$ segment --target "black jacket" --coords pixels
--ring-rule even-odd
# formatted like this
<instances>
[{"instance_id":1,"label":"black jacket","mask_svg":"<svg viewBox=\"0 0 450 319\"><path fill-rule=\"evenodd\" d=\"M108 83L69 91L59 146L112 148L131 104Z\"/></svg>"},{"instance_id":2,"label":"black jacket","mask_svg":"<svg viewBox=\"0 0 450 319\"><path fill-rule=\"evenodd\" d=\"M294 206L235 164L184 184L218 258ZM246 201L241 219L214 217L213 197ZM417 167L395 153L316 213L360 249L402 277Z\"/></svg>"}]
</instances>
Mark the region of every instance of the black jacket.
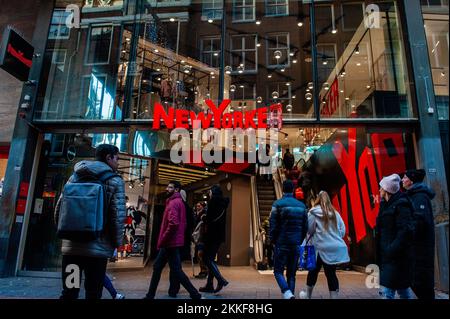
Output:
<instances>
[{"instance_id":1,"label":"black jacket","mask_svg":"<svg viewBox=\"0 0 450 319\"><path fill-rule=\"evenodd\" d=\"M303 241L307 233L308 228L308 224L306 206L301 202L294 198L292 194L284 194L282 198L274 202L270 216L270 239L273 244L280 246L285 246L300 245Z\"/></svg>"},{"instance_id":2,"label":"black jacket","mask_svg":"<svg viewBox=\"0 0 450 319\"><path fill-rule=\"evenodd\" d=\"M404 289L412 286L412 271L413 267L412 256L412 241L414 228L413 223L413 209L412 204L406 194L399 192L391 196L388 202L382 201L377 219L376 228L377 262L380 269L380 285L393 289Z\"/></svg>"},{"instance_id":3,"label":"black jacket","mask_svg":"<svg viewBox=\"0 0 450 319\"><path fill-rule=\"evenodd\" d=\"M205 244L219 244L225 242L226 236L226 222L227 210L229 203L229 199L224 197L217 196L213 196L208 203L206 215L204 218L205 224L205 234L204 238Z\"/></svg>"},{"instance_id":4,"label":"black jacket","mask_svg":"<svg viewBox=\"0 0 450 319\"><path fill-rule=\"evenodd\" d=\"M423 285L434 286L434 263L435 237L434 220L433 215L431 201L435 196L435 192L423 183L419 183L413 185L407 192L408 195L414 207L414 216L415 230L413 243L414 261L414 276L413 285Z\"/></svg>"}]
</instances>

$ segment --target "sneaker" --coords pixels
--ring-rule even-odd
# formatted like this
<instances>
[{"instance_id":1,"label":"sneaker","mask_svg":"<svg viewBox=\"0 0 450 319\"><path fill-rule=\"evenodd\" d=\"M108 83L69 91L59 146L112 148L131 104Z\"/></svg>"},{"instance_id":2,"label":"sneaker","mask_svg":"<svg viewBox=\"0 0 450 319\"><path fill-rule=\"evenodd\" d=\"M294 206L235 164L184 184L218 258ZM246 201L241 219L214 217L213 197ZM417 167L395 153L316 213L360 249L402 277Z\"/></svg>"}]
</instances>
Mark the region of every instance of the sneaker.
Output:
<instances>
[{"instance_id":1,"label":"sneaker","mask_svg":"<svg viewBox=\"0 0 450 319\"><path fill-rule=\"evenodd\" d=\"M295 299L295 297L291 291L289 290L288 290L284 292L283 295L283 299Z\"/></svg>"},{"instance_id":2,"label":"sneaker","mask_svg":"<svg viewBox=\"0 0 450 319\"><path fill-rule=\"evenodd\" d=\"M307 292L303 290L301 292L300 290L299 297L301 299L308 299Z\"/></svg>"},{"instance_id":3,"label":"sneaker","mask_svg":"<svg viewBox=\"0 0 450 319\"><path fill-rule=\"evenodd\" d=\"M114 299L125 299L125 296L119 293L117 293Z\"/></svg>"}]
</instances>

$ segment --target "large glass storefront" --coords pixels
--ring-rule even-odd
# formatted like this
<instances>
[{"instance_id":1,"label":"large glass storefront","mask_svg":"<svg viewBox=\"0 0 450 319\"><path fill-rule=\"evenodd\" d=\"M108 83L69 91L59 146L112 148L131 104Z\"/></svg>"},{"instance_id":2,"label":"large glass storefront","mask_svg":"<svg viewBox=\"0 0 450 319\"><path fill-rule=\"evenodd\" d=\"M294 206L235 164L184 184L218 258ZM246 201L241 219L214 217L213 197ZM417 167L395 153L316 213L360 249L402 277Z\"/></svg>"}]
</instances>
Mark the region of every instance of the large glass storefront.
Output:
<instances>
[{"instance_id":1,"label":"large glass storefront","mask_svg":"<svg viewBox=\"0 0 450 319\"><path fill-rule=\"evenodd\" d=\"M59 243L52 220L54 206L64 184L70 176L76 161L93 158L96 145L107 142L120 148L121 170L132 205L145 214L143 256L150 257L161 206L164 186L176 172L184 185L193 185L208 178L217 178L224 172L249 179L255 172L252 166L240 171L218 166L178 167L167 161L171 143L167 130L150 131L156 104L197 113L210 111L204 100L211 99L217 106L223 99L232 99L227 111L251 111L277 103L282 105L283 125L276 150L274 172L281 164L281 158L288 147L293 152L299 172L309 175L313 191L328 190L347 225L347 240L353 264L364 266L374 261L373 227L379 206L378 181L385 175L415 167L414 125L417 116L412 97L400 5L397 1L313 1L290 1L286 0L130 1L71 1L79 6L81 15L80 27L67 28L66 22L70 14L66 9L67 1L56 0L50 27L37 107L34 113L34 123L50 128L52 123L67 123L68 127L56 126L46 132L40 159L21 270L57 271L60 264ZM202 198L205 187L193 188L189 204ZM440 114L448 119L448 108L440 107ZM437 42L446 37L438 31ZM398 125L405 122L413 123L407 126Z\"/></svg>"}]
</instances>

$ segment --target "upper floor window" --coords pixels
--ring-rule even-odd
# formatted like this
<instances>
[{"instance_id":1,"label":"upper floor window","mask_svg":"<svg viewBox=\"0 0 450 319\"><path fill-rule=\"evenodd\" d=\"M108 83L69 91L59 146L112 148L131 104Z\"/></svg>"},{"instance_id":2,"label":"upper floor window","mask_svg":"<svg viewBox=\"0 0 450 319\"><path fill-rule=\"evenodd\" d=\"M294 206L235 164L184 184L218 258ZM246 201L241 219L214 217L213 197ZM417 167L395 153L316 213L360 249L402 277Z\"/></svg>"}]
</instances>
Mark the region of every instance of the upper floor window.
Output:
<instances>
[{"instance_id":1,"label":"upper floor window","mask_svg":"<svg viewBox=\"0 0 450 319\"><path fill-rule=\"evenodd\" d=\"M281 16L288 15L289 13L288 4L288 0L266 0L266 16Z\"/></svg>"},{"instance_id":2,"label":"upper floor window","mask_svg":"<svg viewBox=\"0 0 450 319\"><path fill-rule=\"evenodd\" d=\"M257 53L256 49L257 37L256 35L235 35L237 36L232 36L231 41L232 65L233 71L236 71L240 73L243 73L257 70Z\"/></svg>"},{"instance_id":3,"label":"upper floor window","mask_svg":"<svg viewBox=\"0 0 450 319\"><path fill-rule=\"evenodd\" d=\"M364 3L345 3L341 5L342 17L342 23L343 31L354 31L358 29L364 19Z\"/></svg>"},{"instance_id":4,"label":"upper floor window","mask_svg":"<svg viewBox=\"0 0 450 319\"><path fill-rule=\"evenodd\" d=\"M89 40L87 48L86 64L108 64L110 56L112 40L113 30L111 26L99 26L97 27L92 27L89 36Z\"/></svg>"},{"instance_id":5,"label":"upper floor window","mask_svg":"<svg viewBox=\"0 0 450 319\"><path fill-rule=\"evenodd\" d=\"M202 61L203 62L213 67L219 67L220 63L220 46L221 42L220 37L210 37L202 39L201 43Z\"/></svg>"},{"instance_id":6,"label":"upper floor window","mask_svg":"<svg viewBox=\"0 0 450 319\"><path fill-rule=\"evenodd\" d=\"M49 30L49 33L48 38L51 39L67 39L69 38L70 30L66 25L66 21L69 16L72 12L67 12L63 9L55 9L53 13Z\"/></svg>"},{"instance_id":7,"label":"upper floor window","mask_svg":"<svg viewBox=\"0 0 450 319\"><path fill-rule=\"evenodd\" d=\"M203 2L202 11L202 20L212 19L213 20L218 20L222 19L223 9L223 0L207 0Z\"/></svg>"},{"instance_id":8,"label":"upper floor window","mask_svg":"<svg viewBox=\"0 0 450 319\"><path fill-rule=\"evenodd\" d=\"M270 34L266 36L267 42L266 46L267 50L267 67L280 67L289 65L289 33L281 33L279 34Z\"/></svg>"},{"instance_id":9,"label":"upper floor window","mask_svg":"<svg viewBox=\"0 0 450 319\"><path fill-rule=\"evenodd\" d=\"M255 19L255 0L234 0L233 3L233 22L241 22L254 21Z\"/></svg>"}]
</instances>

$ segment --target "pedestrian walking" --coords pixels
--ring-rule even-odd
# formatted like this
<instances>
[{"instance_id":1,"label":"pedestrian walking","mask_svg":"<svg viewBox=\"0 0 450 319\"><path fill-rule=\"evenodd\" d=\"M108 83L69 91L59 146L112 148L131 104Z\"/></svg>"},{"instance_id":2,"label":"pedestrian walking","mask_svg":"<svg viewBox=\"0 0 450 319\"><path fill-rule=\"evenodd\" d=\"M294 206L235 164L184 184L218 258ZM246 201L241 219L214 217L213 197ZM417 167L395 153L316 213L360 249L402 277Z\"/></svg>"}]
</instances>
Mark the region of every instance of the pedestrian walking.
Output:
<instances>
[{"instance_id":1,"label":"pedestrian walking","mask_svg":"<svg viewBox=\"0 0 450 319\"><path fill-rule=\"evenodd\" d=\"M345 225L339 213L333 206L327 191L321 191L313 202L313 206L308 213L308 235L311 243L314 247L316 252L316 268L308 271L306 292L301 293L300 297L310 299L314 288L317 282L318 274L323 266L326 278L331 299L337 299L339 291L339 281L336 274L336 266L350 262L347 246L343 239L346 233Z\"/></svg>"},{"instance_id":2,"label":"pedestrian walking","mask_svg":"<svg viewBox=\"0 0 450 319\"><path fill-rule=\"evenodd\" d=\"M435 196L435 192L426 185L423 181L426 175L425 170L421 169L417 170L413 169L405 172L402 181L403 186L406 190L406 192L412 203L414 210L414 228L413 253L414 259L412 289L418 299L432 300L435 298L434 283L435 240L435 231L434 218L431 201Z\"/></svg>"},{"instance_id":3,"label":"pedestrian walking","mask_svg":"<svg viewBox=\"0 0 450 319\"><path fill-rule=\"evenodd\" d=\"M175 280L181 284L188 292L192 299L200 299L201 295L192 284L182 269L180 251L184 245L186 224L186 213L184 204L180 194L181 184L177 181L172 181L168 183L166 190L168 197L166 201L166 206L163 214L163 218L157 244L159 251L153 266L153 271L148 291L144 299L154 299L160 279L162 271L166 265L168 263Z\"/></svg>"},{"instance_id":4,"label":"pedestrian walking","mask_svg":"<svg viewBox=\"0 0 450 319\"><path fill-rule=\"evenodd\" d=\"M126 214L124 181L116 172L119 165L118 148L112 145L102 144L97 147L94 161L81 161L75 165L73 174L67 182L55 208L55 221L58 226L58 235L62 239L62 277L63 289L61 299L77 299L79 295L79 288L68 287L66 279L73 271L73 265L77 265L80 275L84 272L85 280L86 299L101 299L107 263L109 258L113 257L114 250L122 244L124 230L123 226ZM81 284L81 275L79 280Z\"/></svg>"},{"instance_id":5,"label":"pedestrian walking","mask_svg":"<svg viewBox=\"0 0 450 319\"><path fill-rule=\"evenodd\" d=\"M270 215L270 230L269 234L272 245L274 245L274 276L279 286L284 299L295 299L295 288L296 272L298 267L299 251L299 247L306 236L308 224L307 223L307 213L306 206L301 202L294 198L293 194L294 188L294 183L290 180L283 181L283 197L273 203ZM286 268L286 278L283 276Z\"/></svg>"},{"instance_id":6,"label":"pedestrian walking","mask_svg":"<svg viewBox=\"0 0 450 319\"><path fill-rule=\"evenodd\" d=\"M382 286L380 293L384 299L394 299L397 292L401 299L411 299L411 293L410 289L412 281L412 273L413 265L412 252L413 226L413 209L412 204L408 197L405 193L400 192L400 186L401 180L399 174L394 174L385 177L379 182L381 200L379 213L377 217L375 232L377 252L377 263L380 269L380 286Z\"/></svg>"},{"instance_id":7,"label":"pedestrian walking","mask_svg":"<svg viewBox=\"0 0 450 319\"><path fill-rule=\"evenodd\" d=\"M224 197L221 189L219 185L213 185L209 192L209 201L207 205L207 213L202 217L205 224L204 244L205 262L208 269L207 284L199 289L202 292L213 293L217 293L222 290L222 288L228 285L228 282L222 275L215 260L219 249L222 243L225 242L226 232L226 213L229 203L229 198ZM217 281L217 285L214 289L214 277Z\"/></svg>"}]
</instances>

